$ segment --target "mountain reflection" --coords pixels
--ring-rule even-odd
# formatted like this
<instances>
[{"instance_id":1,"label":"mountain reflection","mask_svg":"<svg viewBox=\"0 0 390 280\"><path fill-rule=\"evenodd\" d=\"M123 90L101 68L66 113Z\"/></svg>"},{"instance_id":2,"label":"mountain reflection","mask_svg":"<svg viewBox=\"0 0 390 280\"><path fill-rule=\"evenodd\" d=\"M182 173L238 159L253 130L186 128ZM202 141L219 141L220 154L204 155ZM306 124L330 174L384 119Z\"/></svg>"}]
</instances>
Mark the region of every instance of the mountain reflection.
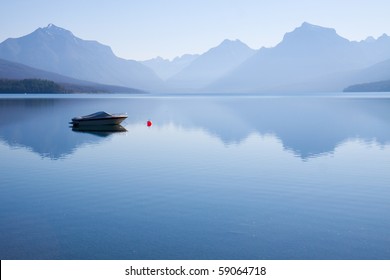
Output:
<instances>
[{"instance_id":1,"label":"mountain reflection","mask_svg":"<svg viewBox=\"0 0 390 280\"><path fill-rule=\"evenodd\" d=\"M240 143L254 133L261 135L272 135L280 140L286 150L291 150L299 157L306 158L332 152L340 144L350 139L360 139L364 141L374 141L381 145L389 144L390 137L390 98L289 97L274 98L258 97L231 97L161 97L99 98L30 98L0 99L0 138L11 147L26 147L43 157L58 159L70 154L86 144L99 143L110 137L115 137L115 132L131 131L131 127L152 119L154 123L152 129L169 124L186 129L201 129L226 144ZM114 113L127 112L129 116L124 125L115 131L102 131L98 129L79 131L69 128L68 122L72 117L102 110Z\"/></svg>"},{"instance_id":2,"label":"mountain reflection","mask_svg":"<svg viewBox=\"0 0 390 280\"><path fill-rule=\"evenodd\" d=\"M99 106L100 102L96 101L91 103L84 99L32 98L23 99L19 98L13 99L0 99L0 139L4 140L10 147L25 147L29 149L43 157L54 159L62 158L74 152L77 148L86 144L98 143L117 132L123 132L127 130L121 126L111 128L109 131L105 131L98 127L92 129L88 127L79 130L69 127L69 122L72 117L80 114L79 107L81 112L93 110L94 106Z\"/></svg>"}]
</instances>

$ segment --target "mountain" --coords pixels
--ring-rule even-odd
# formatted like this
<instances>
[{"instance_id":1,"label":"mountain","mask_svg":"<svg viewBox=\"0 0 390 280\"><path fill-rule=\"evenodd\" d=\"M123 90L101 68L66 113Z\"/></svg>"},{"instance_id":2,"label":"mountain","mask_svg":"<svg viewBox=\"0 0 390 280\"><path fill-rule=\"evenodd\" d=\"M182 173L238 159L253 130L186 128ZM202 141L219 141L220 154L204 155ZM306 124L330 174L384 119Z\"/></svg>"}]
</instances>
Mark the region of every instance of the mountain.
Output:
<instances>
[{"instance_id":1,"label":"mountain","mask_svg":"<svg viewBox=\"0 0 390 280\"><path fill-rule=\"evenodd\" d=\"M0 59L0 78L20 80L18 79L27 79L31 78L40 79L51 80L56 82L73 83L83 83L83 81L68 77L55 73L34 68L23 64L17 63L2 59Z\"/></svg>"},{"instance_id":2,"label":"mountain","mask_svg":"<svg viewBox=\"0 0 390 280\"><path fill-rule=\"evenodd\" d=\"M61 85L69 91L74 92L109 92L124 93L122 92L131 93L138 93L143 92L137 89L118 86L100 84L76 79L54 73L30 67L22 64L0 59L0 79L20 80L29 79L36 79L53 81Z\"/></svg>"},{"instance_id":3,"label":"mountain","mask_svg":"<svg viewBox=\"0 0 390 280\"><path fill-rule=\"evenodd\" d=\"M367 40L359 42L352 42L338 35L334 29L317 26L305 22L299 27L285 35L281 43L272 48L263 48L238 67L220 79L211 84L207 89L211 91L226 92L233 91L237 92L308 91L340 91L352 80L357 71L386 59L390 57L390 41L388 36L384 35L376 40Z\"/></svg>"},{"instance_id":4,"label":"mountain","mask_svg":"<svg viewBox=\"0 0 390 280\"><path fill-rule=\"evenodd\" d=\"M186 67L196 59L200 55L196 54L192 55L193 54L186 54L182 56L177 57L172 60L165 59L158 57L148 60L143 61L139 61L139 62L152 69L161 79L166 80L179 72Z\"/></svg>"},{"instance_id":5,"label":"mountain","mask_svg":"<svg viewBox=\"0 0 390 280\"><path fill-rule=\"evenodd\" d=\"M344 88L344 92L390 92L390 80L386 80L388 81L383 81L368 83L354 85L350 86L345 89Z\"/></svg>"},{"instance_id":6,"label":"mountain","mask_svg":"<svg viewBox=\"0 0 390 280\"><path fill-rule=\"evenodd\" d=\"M368 67L361 70L355 75L355 80L360 82L361 83L365 83L369 82L378 81L389 80L390 78L390 59L386 60Z\"/></svg>"},{"instance_id":7,"label":"mountain","mask_svg":"<svg viewBox=\"0 0 390 280\"><path fill-rule=\"evenodd\" d=\"M110 47L101 44L95 41L91 41L83 40L75 36L69 31L51 24L44 28L39 28L30 34L20 38L11 38L6 40L0 44L0 57L7 60L24 64L36 68L56 73L78 79L101 83L132 87L148 90L154 90L162 87L162 82L152 70L145 66L133 60L127 60L116 57Z\"/></svg>"},{"instance_id":8,"label":"mountain","mask_svg":"<svg viewBox=\"0 0 390 280\"><path fill-rule=\"evenodd\" d=\"M335 29L318 26L305 22L301 25L285 35L282 40L276 47L253 50L239 40L225 40L219 45L200 55L184 55L171 61L160 58L139 62L117 58L110 48L95 41L87 41L76 37L69 31L51 24L45 28L39 28L30 34L20 38L6 40L0 44L0 58L10 61L20 63L49 72L55 73L75 79L141 89L147 91L200 92L320 92L341 91L350 85L390 80L390 37L385 34L376 39L371 37L361 41L350 41L338 35ZM26 78L40 78L38 77L22 77Z\"/></svg>"},{"instance_id":9,"label":"mountain","mask_svg":"<svg viewBox=\"0 0 390 280\"><path fill-rule=\"evenodd\" d=\"M167 80L168 85L179 90L195 90L200 89L231 71L250 57L256 52L245 44L238 40L233 41L231 40L225 40L219 45L211 49L194 60L191 64L175 75Z\"/></svg>"},{"instance_id":10,"label":"mountain","mask_svg":"<svg viewBox=\"0 0 390 280\"><path fill-rule=\"evenodd\" d=\"M383 61L372 66L361 70L356 73L353 77L353 79L349 85L349 86L344 89L345 92L390 92L390 59L386 59L388 60Z\"/></svg>"}]
</instances>

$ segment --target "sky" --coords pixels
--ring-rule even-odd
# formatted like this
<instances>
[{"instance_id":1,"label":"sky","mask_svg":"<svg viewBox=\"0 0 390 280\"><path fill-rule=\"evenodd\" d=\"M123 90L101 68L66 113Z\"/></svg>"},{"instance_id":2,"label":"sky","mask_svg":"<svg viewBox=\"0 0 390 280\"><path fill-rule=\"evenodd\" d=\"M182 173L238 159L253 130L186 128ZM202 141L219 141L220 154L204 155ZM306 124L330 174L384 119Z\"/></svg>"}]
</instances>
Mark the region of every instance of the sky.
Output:
<instances>
[{"instance_id":1,"label":"sky","mask_svg":"<svg viewBox=\"0 0 390 280\"><path fill-rule=\"evenodd\" d=\"M186 54L200 54L219 44L225 39L238 39L255 49L274 46L282 40L284 34L293 30L304 22L322 26L335 28L338 34L350 40L362 40L369 36L378 37L384 33L390 34L390 1L386 0L294 0L130 0L68 0L64 1L48 0L0 0L0 43L8 38L17 38L28 34L40 27L44 27L51 23L71 31L75 36L88 40L96 40L105 45L109 45L117 56L128 59L144 60L159 56L169 59Z\"/></svg>"}]
</instances>

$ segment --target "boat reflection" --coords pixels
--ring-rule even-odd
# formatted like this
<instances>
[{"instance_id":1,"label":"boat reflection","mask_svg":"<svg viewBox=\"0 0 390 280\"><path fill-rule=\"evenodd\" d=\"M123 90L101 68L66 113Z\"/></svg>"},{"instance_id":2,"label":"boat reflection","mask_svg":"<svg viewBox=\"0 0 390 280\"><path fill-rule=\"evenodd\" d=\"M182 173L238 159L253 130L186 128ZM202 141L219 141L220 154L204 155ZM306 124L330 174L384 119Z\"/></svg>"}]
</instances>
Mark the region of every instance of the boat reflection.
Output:
<instances>
[{"instance_id":1,"label":"boat reflection","mask_svg":"<svg viewBox=\"0 0 390 280\"><path fill-rule=\"evenodd\" d=\"M80 133L87 133L92 134L98 136L104 137L108 136L113 133L123 132L127 132L127 129L121 125L94 125L86 126L88 125L85 125L81 126L71 126L72 130L72 131Z\"/></svg>"}]
</instances>

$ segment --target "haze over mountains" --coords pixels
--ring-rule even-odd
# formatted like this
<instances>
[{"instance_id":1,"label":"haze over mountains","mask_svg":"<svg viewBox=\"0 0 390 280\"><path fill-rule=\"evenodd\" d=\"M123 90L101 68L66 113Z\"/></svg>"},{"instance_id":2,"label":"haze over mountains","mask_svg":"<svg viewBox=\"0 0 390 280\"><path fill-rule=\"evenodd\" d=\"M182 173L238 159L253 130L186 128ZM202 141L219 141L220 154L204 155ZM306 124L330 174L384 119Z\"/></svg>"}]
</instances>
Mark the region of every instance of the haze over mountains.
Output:
<instances>
[{"instance_id":1,"label":"haze over mountains","mask_svg":"<svg viewBox=\"0 0 390 280\"><path fill-rule=\"evenodd\" d=\"M377 40L372 40L357 42L351 42L337 34L334 29L320 27L304 22L300 27L286 34L281 43L272 48L262 48L252 57L239 66L233 71L210 86L211 90L226 91L316 91L339 91L349 84L359 80L359 72L365 68L385 60L390 57L390 38L384 35ZM372 79L380 78L382 73L378 72L372 74Z\"/></svg>"},{"instance_id":2,"label":"haze over mountains","mask_svg":"<svg viewBox=\"0 0 390 280\"><path fill-rule=\"evenodd\" d=\"M164 80L166 80L171 77L178 73L193 62L200 55L196 54L186 54L176 58L171 61L167 59L161 58L163 57L158 57L144 61L141 61L141 63L154 70L157 75Z\"/></svg>"},{"instance_id":3,"label":"haze over mountains","mask_svg":"<svg viewBox=\"0 0 390 280\"><path fill-rule=\"evenodd\" d=\"M0 44L0 58L81 80L129 87L154 92L257 92L261 93L284 92L320 92L341 91L349 85L390 80L390 37L385 34L376 39L370 37L360 42L350 41L338 35L334 29L317 26L305 22L301 26L286 34L281 42L276 47L253 50L239 40L226 40L217 46L200 55L184 55L171 61L160 58L139 62L116 57L110 48L95 41L88 41L75 37L71 32L51 24L45 28L39 28L32 33L20 38L6 40Z\"/></svg>"},{"instance_id":4,"label":"haze over mountains","mask_svg":"<svg viewBox=\"0 0 390 280\"><path fill-rule=\"evenodd\" d=\"M119 86L102 84L80 80L72 78L55 73L37 69L30 67L26 65L0 59L0 79L18 80L31 79L35 79L52 81L58 84L67 92L84 92L107 93L141 93L144 92L137 89Z\"/></svg>"},{"instance_id":5,"label":"haze over mountains","mask_svg":"<svg viewBox=\"0 0 390 280\"><path fill-rule=\"evenodd\" d=\"M229 40L224 40L221 44L201 55L185 68L181 71L167 80L167 82L170 88L184 90L198 90L203 88L212 82L222 77L230 71L234 69L254 54L256 51L250 48L245 44L238 40L233 41Z\"/></svg>"},{"instance_id":6,"label":"haze over mountains","mask_svg":"<svg viewBox=\"0 0 390 280\"><path fill-rule=\"evenodd\" d=\"M7 60L24 64L39 69L56 73L78 79L94 82L138 88L149 90L154 90L163 86L162 82L152 70L138 62L131 60L122 59L115 56L110 47L101 44L95 41L87 41L76 37L69 31L51 24L44 28L39 28L32 33L23 37L14 39L8 39L0 44L0 57Z\"/></svg>"}]
</instances>

